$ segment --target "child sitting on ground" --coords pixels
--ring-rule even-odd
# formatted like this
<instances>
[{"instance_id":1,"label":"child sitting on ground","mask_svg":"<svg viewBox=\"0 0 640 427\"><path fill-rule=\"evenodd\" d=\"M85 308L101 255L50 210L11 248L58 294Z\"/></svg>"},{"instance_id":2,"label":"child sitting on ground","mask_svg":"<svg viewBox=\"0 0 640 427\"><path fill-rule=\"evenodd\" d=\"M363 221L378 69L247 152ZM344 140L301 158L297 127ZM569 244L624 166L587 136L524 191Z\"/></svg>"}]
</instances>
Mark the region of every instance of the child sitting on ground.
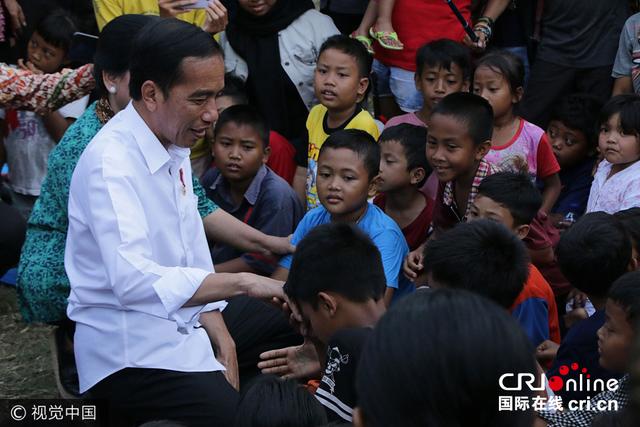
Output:
<instances>
[{"instance_id":1,"label":"child sitting on ground","mask_svg":"<svg viewBox=\"0 0 640 427\"><path fill-rule=\"evenodd\" d=\"M330 421L352 421L352 410L357 401L354 385L356 371L363 346L373 327L385 311L383 300L386 279L379 251L370 238L354 225L342 223L323 224L312 230L298 245L292 261L290 273L285 288L285 293L298 312L306 337L315 344L314 364L317 368L321 364L323 373L315 396L324 406ZM318 370L316 378L321 378Z\"/></svg>"},{"instance_id":2,"label":"child sitting on ground","mask_svg":"<svg viewBox=\"0 0 640 427\"><path fill-rule=\"evenodd\" d=\"M427 132L426 128L407 124L400 125L387 129L380 136L381 157L379 174L376 181L376 188L379 193L372 202L379 207L396 222L402 230L410 250L414 250L425 242L432 219L433 201L419 190L432 170L426 159L425 152Z\"/></svg>"},{"instance_id":3,"label":"child sitting on ground","mask_svg":"<svg viewBox=\"0 0 640 427\"><path fill-rule=\"evenodd\" d=\"M276 131L270 130L269 135L269 140L270 154L268 157L267 166L291 185L292 185L296 169L295 156L296 150L290 142ZM243 104L249 104L248 95L246 94L244 82L238 77L228 72L225 76L225 87L216 97L216 103L219 115L227 108L234 105ZM306 153L306 145L304 148Z\"/></svg>"},{"instance_id":4,"label":"child sitting on ground","mask_svg":"<svg viewBox=\"0 0 640 427\"><path fill-rule=\"evenodd\" d=\"M556 226L565 227L576 221L585 211L593 178L592 176L597 158L598 134L597 123L602 104L598 98L584 94L574 94L563 98L553 111L546 134L560 167L561 192L550 216Z\"/></svg>"},{"instance_id":5,"label":"child sitting on ground","mask_svg":"<svg viewBox=\"0 0 640 427\"><path fill-rule=\"evenodd\" d=\"M594 177L587 205L587 212L602 211L612 213L633 207L640 207L640 95L620 95L613 98L604 105L600 118L599 144L600 154L604 159L599 165Z\"/></svg>"},{"instance_id":6,"label":"child sitting on ground","mask_svg":"<svg viewBox=\"0 0 640 427\"><path fill-rule=\"evenodd\" d=\"M6 152L6 159L9 169L10 186L14 205L25 218L29 217L32 208L40 192L41 184L46 174L48 155L63 135L70 124L82 114L88 102L88 96L64 106L60 110L42 115L26 111L4 110L0 113L7 126L7 134L4 141ZM28 43L26 60L18 60L20 67L36 73L53 73L61 70L68 61L68 53L76 27L72 19L66 12L56 11L42 19L37 25Z\"/></svg>"},{"instance_id":7,"label":"child sitting on ground","mask_svg":"<svg viewBox=\"0 0 640 427\"><path fill-rule=\"evenodd\" d=\"M614 215L622 224L630 235L632 242L632 258L638 265L640 268L640 206L622 211L617 211Z\"/></svg>"},{"instance_id":8,"label":"child sitting on ground","mask_svg":"<svg viewBox=\"0 0 640 427\"><path fill-rule=\"evenodd\" d=\"M298 165L293 186L299 196L306 201L307 209L313 209L320 204L317 192L316 185L319 152L324 142L332 133L344 129L361 129L372 135L375 142L379 135L379 130L372 116L359 105L367 93L372 59L361 43L342 35L336 35L327 39L321 47L317 62L314 81L315 94L321 103L311 109L306 123L308 134L308 152L299 152L296 157Z\"/></svg>"},{"instance_id":9,"label":"child sitting on ground","mask_svg":"<svg viewBox=\"0 0 640 427\"><path fill-rule=\"evenodd\" d=\"M202 183L208 197L230 214L256 229L270 235L287 236L293 232L304 213L301 203L291 187L281 178L265 165L270 153L267 124L264 119L253 107L246 105L235 105L224 110L215 126L212 150L217 168L212 168L203 176ZM213 244L212 255L216 272L251 272L267 275L273 273L277 260L266 257L262 254L244 254L236 249L222 244Z\"/></svg>"},{"instance_id":10,"label":"child sitting on ground","mask_svg":"<svg viewBox=\"0 0 640 427\"><path fill-rule=\"evenodd\" d=\"M504 170L529 174L533 181L540 180L543 185L542 195L543 199L541 211L548 214L556 202L561 190L561 183L558 174L560 168L545 134L542 129L516 115L514 109L523 97L524 69L521 59L507 51L497 51L488 54L479 60L474 75L473 92L488 100L493 108L494 121L490 152L486 156L485 160Z\"/></svg>"},{"instance_id":11,"label":"child sitting on ground","mask_svg":"<svg viewBox=\"0 0 640 427\"><path fill-rule=\"evenodd\" d=\"M526 238L542 202L540 193L526 175L509 172L500 172L485 178L478 188L478 194L471 206L469 221L480 219L488 219L502 223L527 245ZM560 343L560 330L555 296L549 284L535 265L530 262L529 267L529 275L523 290L510 307L510 311L520 322L535 347L546 340L550 340L556 343ZM551 253L553 258L553 250L549 247Z\"/></svg>"},{"instance_id":12,"label":"child sitting on ground","mask_svg":"<svg viewBox=\"0 0 640 427\"><path fill-rule=\"evenodd\" d=\"M405 123L426 127L431 115L434 106L446 96L456 92L468 92L471 78L471 63L470 52L464 45L448 39L440 39L426 44L418 50L416 58L416 65L415 82L416 88L421 94L423 98L423 104L421 109L415 112L408 113L393 117L386 124L386 128Z\"/></svg>"},{"instance_id":13,"label":"child sitting on ground","mask_svg":"<svg viewBox=\"0 0 640 427\"><path fill-rule=\"evenodd\" d=\"M632 272L624 275L614 282L608 293L604 307L606 321L597 331L598 363L602 368L619 376L623 375L615 384L615 389L611 387L590 399L590 410L572 410L565 405L565 411L553 413L546 411L539 412L539 416L548 424L540 423L535 425L547 425L551 427L590 425L595 417L603 412L612 412L611 402L616 402L615 411L621 411L626 407L631 398L629 367L631 361L632 347L635 340L638 335L638 317L640 313L640 272ZM593 384L593 374L589 377Z\"/></svg>"},{"instance_id":14,"label":"child sitting on ground","mask_svg":"<svg viewBox=\"0 0 640 427\"><path fill-rule=\"evenodd\" d=\"M588 370L592 380L601 379L618 378L617 374L604 369L598 363L598 339L596 331L604 325L606 296L613 282L625 273L636 269L636 264L631 257L631 238L619 220L612 216L603 212L598 212L585 215L563 234L556 251L561 269L574 287L586 294L596 310L594 314L572 326L564 337L560 346L546 341L537 348L537 356L541 362L554 359L553 365L547 374L549 378L558 374L563 366L570 366L573 362ZM596 393L588 390L560 390L556 392L564 399L583 399ZM579 372L572 371L562 378L566 380L570 378L578 379Z\"/></svg>"}]
</instances>

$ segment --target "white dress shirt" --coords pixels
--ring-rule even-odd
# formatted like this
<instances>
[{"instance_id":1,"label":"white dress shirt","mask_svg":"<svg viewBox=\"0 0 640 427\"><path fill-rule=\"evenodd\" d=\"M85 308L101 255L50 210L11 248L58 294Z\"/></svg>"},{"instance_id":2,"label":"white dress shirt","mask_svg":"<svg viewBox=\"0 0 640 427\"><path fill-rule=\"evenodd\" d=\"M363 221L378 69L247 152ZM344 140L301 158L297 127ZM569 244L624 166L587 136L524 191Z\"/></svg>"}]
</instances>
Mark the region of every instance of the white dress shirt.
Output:
<instances>
[{"instance_id":1,"label":"white dress shirt","mask_svg":"<svg viewBox=\"0 0 640 427\"><path fill-rule=\"evenodd\" d=\"M197 198L193 193L189 149L173 146L166 150L130 103L100 130L80 157L71 181L69 203L69 226L65 254L65 266L71 286L67 315L76 323L74 346L81 392L86 391L102 379L126 367L156 368L187 372L220 370L225 369L215 358L208 336L203 328L196 328L200 312L224 308L224 301L204 306L184 307L207 275L214 271L201 219L197 209Z\"/></svg>"}]
</instances>

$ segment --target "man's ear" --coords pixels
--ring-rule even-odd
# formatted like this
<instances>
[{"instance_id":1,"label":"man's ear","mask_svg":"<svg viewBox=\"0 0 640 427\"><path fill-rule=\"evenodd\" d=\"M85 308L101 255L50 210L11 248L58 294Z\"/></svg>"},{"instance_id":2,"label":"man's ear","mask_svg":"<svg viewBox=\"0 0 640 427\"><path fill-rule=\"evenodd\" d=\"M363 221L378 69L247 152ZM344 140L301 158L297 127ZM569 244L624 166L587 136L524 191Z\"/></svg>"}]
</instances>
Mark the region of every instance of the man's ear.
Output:
<instances>
[{"instance_id":1,"label":"man's ear","mask_svg":"<svg viewBox=\"0 0 640 427\"><path fill-rule=\"evenodd\" d=\"M272 147L268 146L264 148L263 153L263 164L266 164L268 161L270 157L271 153L271 148Z\"/></svg>"},{"instance_id":2,"label":"man's ear","mask_svg":"<svg viewBox=\"0 0 640 427\"><path fill-rule=\"evenodd\" d=\"M491 147L491 141L487 140L476 146L475 151L476 149L476 153L475 157L477 161L479 161L486 156L486 154L490 151Z\"/></svg>"},{"instance_id":3,"label":"man's ear","mask_svg":"<svg viewBox=\"0 0 640 427\"><path fill-rule=\"evenodd\" d=\"M417 184L421 182L425 177L426 176L426 172L424 168L422 167L416 167L410 171L410 180L411 184Z\"/></svg>"},{"instance_id":4,"label":"man's ear","mask_svg":"<svg viewBox=\"0 0 640 427\"><path fill-rule=\"evenodd\" d=\"M327 317L332 317L336 314L338 306L338 301L335 297L328 293L324 292L319 292L317 296L318 310L325 313Z\"/></svg>"},{"instance_id":5,"label":"man's ear","mask_svg":"<svg viewBox=\"0 0 640 427\"><path fill-rule=\"evenodd\" d=\"M155 112L158 108L159 104L165 100L164 96L162 92L158 86L151 80L147 80L142 84L141 89L141 99L148 111Z\"/></svg>"},{"instance_id":6,"label":"man's ear","mask_svg":"<svg viewBox=\"0 0 640 427\"><path fill-rule=\"evenodd\" d=\"M516 234L520 240L524 239L528 234L530 230L530 225L526 224L518 226L515 230Z\"/></svg>"}]
</instances>

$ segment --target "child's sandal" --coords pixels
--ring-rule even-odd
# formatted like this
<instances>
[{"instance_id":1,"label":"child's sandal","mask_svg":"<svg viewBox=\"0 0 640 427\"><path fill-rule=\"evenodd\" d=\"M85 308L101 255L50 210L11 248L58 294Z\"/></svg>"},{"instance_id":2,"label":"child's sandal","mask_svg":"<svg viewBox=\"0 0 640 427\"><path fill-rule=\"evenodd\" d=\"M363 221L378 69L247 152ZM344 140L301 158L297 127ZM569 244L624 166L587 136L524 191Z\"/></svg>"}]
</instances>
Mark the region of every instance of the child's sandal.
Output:
<instances>
[{"instance_id":1,"label":"child's sandal","mask_svg":"<svg viewBox=\"0 0 640 427\"><path fill-rule=\"evenodd\" d=\"M369 54L374 55L375 53L373 49L373 44L372 40L368 37L363 35L356 35L354 31L353 33L349 34L351 38L356 40L360 42L364 45L367 50Z\"/></svg>"},{"instance_id":2,"label":"child's sandal","mask_svg":"<svg viewBox=\"0 0 640 427\"><path fill-rule=\"evenodd\" d=\"M378 42L383 48L391 50L403 50L405 45L400 41L396 32L382 31L376 31L372 26L369 30L369 33L372 38L378 41Z\"/></svg>"}]
</instances>

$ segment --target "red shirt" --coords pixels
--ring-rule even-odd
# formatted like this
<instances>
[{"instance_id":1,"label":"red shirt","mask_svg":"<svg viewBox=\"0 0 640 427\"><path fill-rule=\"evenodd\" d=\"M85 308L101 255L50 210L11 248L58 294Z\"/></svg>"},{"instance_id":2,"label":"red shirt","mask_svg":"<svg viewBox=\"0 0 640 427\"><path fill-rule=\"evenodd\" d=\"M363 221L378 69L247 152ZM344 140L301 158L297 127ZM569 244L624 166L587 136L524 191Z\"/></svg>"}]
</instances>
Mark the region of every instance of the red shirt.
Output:
<instances>
[{"instance_id":1,"label":"red shirt","mask_svg":"<svg viewBox=\"0 0 640 427\"><path fill-rule=\"evenodd\" d=\"M267 165L271 169L291 185L292 185L296 168L296 164L294 159L295 153L295 149L291 143L284 137L275 131L271 131L270 134L269 144L271 151Z\"/></svg>"},{"instance_id":2,"label":"red shirt","mask_svg":"<svg viewBox=\"0 0 640 427\"><path fill-rule=\"evenodd\" d=\"M443 0L396 0L393 12L392 21L393 26L400 40L404 45L404 49L399 51L384 49L379 44L375 45L376 58L385 65L397 67L412 71L416 71L416 53L421 46L428 42L444 38L450 39L461 42L465 33L463 28L447 3ZM471 0L455 0L454 2L466 19L470 24L470 14Z\"/></svg>"},{"instance_id":3,"label":"red shirt","mask_svg":"<svg viewBox=\"0 0 640 427\"><path fill-rule=\"evenodd\" d=\"M411 251L417 249L420 245L426 241L428 231L432 221L432 215L434 204L432 200L421 192L425 199L426 204L424 208L416 218L408 225L401 230ZM373 203L384 211L385 211L386 201L386 197L384 193L381 193L374 198Z\"/></svg>"}]
</instances>

